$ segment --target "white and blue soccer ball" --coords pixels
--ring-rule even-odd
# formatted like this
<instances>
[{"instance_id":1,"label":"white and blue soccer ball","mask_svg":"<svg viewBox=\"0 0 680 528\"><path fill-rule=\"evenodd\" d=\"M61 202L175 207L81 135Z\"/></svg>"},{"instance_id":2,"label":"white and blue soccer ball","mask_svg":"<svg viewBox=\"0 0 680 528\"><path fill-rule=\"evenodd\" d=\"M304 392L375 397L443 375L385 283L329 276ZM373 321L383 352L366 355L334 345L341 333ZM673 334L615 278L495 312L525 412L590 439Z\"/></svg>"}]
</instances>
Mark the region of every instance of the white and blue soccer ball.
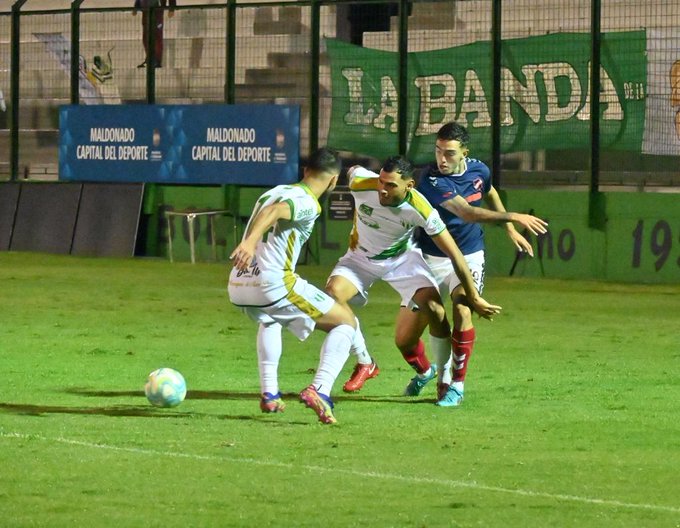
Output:
<instances>
[{"instance_id":1,"label":"white and blue soccer ball","mask_svg":"<svg viewBox=\"0 0 680 528\"><path fill-rule=\"evenodd\" d=\"M180 404L185 398L187 390L185 380L181 373L171 368L160 368L150 373L145 384L145 394L149 402L153 405L159 407L174 407Z\"/></svg>"}]
</instances>

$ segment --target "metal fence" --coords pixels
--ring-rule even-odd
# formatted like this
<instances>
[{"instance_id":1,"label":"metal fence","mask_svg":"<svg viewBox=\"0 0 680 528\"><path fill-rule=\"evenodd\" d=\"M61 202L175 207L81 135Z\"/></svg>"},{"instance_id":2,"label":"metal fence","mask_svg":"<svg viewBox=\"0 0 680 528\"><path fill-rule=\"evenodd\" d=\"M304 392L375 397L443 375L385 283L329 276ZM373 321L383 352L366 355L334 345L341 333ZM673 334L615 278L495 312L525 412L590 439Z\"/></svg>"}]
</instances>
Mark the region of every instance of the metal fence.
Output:
<instances>
[{"instance_id":1,"label":"metal fence","mask_svg":"<svg viewBox=\"0 0 680 528\"><path fill-rule=\"evenodd\" d=\"M467 125L472 135L471 153L492 165L496 185L511 186L577 185L595 190L612 185L639 189L672 188L680 183L680 3L663 0L533 0L361 1L223 2L177 6L173 13L157 8L145 17L127 7L82 7L82 0L75 0L69 9L26 10L26 0L17 1L11 14L0 13L0 84L8 110L0 112L0 179L55 178L58 164L58 109L60 104L181 103L278 103L301 105L301 154L327 142L349 156L376 162L387 154L404 153L420 164L430 160L436 127L452 118ZM160 56L153 31L143 40L143 24L162 20L165 26Z\"/></svg>"}]
</instances>

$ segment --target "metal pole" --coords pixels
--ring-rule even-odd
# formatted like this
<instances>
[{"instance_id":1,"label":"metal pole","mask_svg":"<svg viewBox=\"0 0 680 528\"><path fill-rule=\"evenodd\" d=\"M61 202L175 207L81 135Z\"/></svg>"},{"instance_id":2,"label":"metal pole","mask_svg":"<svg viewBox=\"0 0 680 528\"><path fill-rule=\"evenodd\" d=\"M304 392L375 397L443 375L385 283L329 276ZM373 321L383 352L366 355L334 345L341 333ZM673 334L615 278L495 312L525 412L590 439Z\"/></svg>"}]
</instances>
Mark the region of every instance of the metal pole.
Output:
<instances>
[{"instance_id":1,"label":"metal pole","mask_svg":"<svg viewBox=\"0 0 680 528\"><path fill-rule=\"evenodd\" d=\"M492 110L491 114L492 154L492 184L499 191L501 187L501 123L500 114L501 92L501 70L502 48L502 13L501 0L494 0L492 8Z\"/></svg>"},{"instance_id":2,"label":"metal pole","mask_svg":"<svg viewBox=\"0 0 680 528\"><path fill-rule=\"evenodd\" d=\"M309 131L309 153L313 152L318 148L319 106L320 88L319 84L320 58L320 3L316 0L312 0L311 5L311 42L310 87L310 108Z\"/></svg>"},{"instance_id":3,"label":"metal pole","mask_svg":"<svg viewBox=\"0 0 680 528\"><path fill-rule=\"evenodd\" d=\"M150 7L141 9L148 9L147 22L147 43L146 66L146 76L147 104L155 104L155 68L156 57L155 48L156 26L156 7L152 5Z\"/></svg>"},{"instance_id":4,"label":"metal pole","mask_svg":"<svg viewBox=\"0 0 680 528\"><path fill-rule=\"evenodd\" d=\"M601 59L601 27L600 22L601 4L601 0L591 0L591 59L590 98L590 126L591 138L590 167L591 171L590 180L590 193L597 193L599 190L600 162L600 96L599 98L601 83L600 75Z\"/></svg>"},{"instance_id":5,"label":"metal pole","mask_svg":"<svg viewBox=\"0 0 680 528\"><path fill-rule=\"evenodd\" d=\"M236 98L235 89L235 76L236 54L236 0L228 0L227 11L226 59L225 72L225 102L229 104L233 104Z\"/></svg>"},{"instance_id":6,"label":"metal pole","mask_svg":"<svg viewBox=\"0 0 680 528\"><path fill-rule=\"evenodd\" d=\"M20 66L20 24L21 8L27 0L18 0L12 5L11 18L11 53L10 76L10 99L11 103L10 120L10 179L15 182L18 178L19 150L19 114Z\"/></svg>"},{"instance_id":7,"label":"metal pole","mask_svg":"<svg viewBox=\"0 0 680 528\"><path fill-rule=\"evenodd\" d=\"M81 5L84 0L73 0L71 7L71 60L70 83L70 94L71 104L75 105L79 104L79 80L80 66L79 62L80 56L80 9Z\"/></svg>"},{"instance_id":8,"label":"metal pole","mask_svg":"<svg viewBox=\"0 0 680 528\"><path fill-rule=\"evenodd\" d=\"M408 150L408 118L407 114L408 108L408 14L409 0L399 0L399 12L398 53L399 61L398 94L398 151L400 155L406 155Z\"/></svg>"}]
</instances>

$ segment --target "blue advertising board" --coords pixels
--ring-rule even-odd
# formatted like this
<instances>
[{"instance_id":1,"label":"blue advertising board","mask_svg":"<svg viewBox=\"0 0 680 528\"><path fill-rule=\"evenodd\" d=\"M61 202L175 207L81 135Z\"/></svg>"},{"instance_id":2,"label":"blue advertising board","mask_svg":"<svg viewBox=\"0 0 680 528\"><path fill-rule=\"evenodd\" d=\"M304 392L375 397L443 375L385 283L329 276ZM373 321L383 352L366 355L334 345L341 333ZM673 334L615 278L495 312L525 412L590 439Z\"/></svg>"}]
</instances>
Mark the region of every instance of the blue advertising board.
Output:
<instances>
[{"instance_id":1,"label":"blue advertising board","mask_svg":"<svg viewBox=\"0 0 680 528\"><path fill-rule=\"evenodd\" d=\"M298 106L276 105L64 105L60 109L59 179L70 181L145 182L199 184L234 184L260 186L268 186L298 182L300 110Z\"/></svg>"}]
</instances>

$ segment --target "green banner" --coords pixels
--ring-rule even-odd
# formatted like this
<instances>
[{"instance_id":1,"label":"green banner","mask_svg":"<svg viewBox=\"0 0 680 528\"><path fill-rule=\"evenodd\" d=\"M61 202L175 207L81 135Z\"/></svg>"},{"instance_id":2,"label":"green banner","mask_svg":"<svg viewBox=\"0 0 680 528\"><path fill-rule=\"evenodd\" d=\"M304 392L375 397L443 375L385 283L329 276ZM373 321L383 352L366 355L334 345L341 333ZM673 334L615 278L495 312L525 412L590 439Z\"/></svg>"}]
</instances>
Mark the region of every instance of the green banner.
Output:
<instances>
[{"instance_id":1,"label":"green banner","mask_svg":"<svg viewBox=\"0 0 680 528\"><path fill-rule=\"evenodd\" d=\"M501 139L503 152L529 151L539 149L588 148L590 135L590 35L586 33L560 33L543 36L503 41L501 96ZM471 151L475 157L489 157L491 150L491 111L492 95L491 42L484 41L447 49L408 53L408 157L418 164L433 159L434 134L443 123L455 120L467 126L471 136ZM398 86L399 58L397 53L364 48L327 38L326 43L331 66L332 88L332 109L328 144L334 147L382 159L398 152ZM600 130L602 148L641 151L645 119L646 75L646 31L604 33L601 48Z\"/></svg>"}]
</instances>

